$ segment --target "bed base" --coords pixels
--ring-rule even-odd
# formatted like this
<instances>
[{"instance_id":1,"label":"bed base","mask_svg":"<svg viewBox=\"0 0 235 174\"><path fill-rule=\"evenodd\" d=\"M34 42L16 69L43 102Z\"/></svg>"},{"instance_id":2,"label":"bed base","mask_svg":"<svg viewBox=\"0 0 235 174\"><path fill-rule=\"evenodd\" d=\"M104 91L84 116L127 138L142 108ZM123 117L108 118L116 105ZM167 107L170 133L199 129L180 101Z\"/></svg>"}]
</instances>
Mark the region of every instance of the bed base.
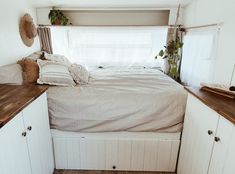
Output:
<instances>
[{"instance_id":1,"label":"bed base","mask_svg":"<svg viewBox=\"0 0 235 174\"><path fill-rule=\"evenodd\" d=\"M138 133L123 132L111 133L83 133L67 132L55 130L51 130L53 142L56 169L66 169L89 170L111 170L134 171L152 171L175 172L180 140L180 133L147 133L142 132Z\"/></svg>"}]
</instances>

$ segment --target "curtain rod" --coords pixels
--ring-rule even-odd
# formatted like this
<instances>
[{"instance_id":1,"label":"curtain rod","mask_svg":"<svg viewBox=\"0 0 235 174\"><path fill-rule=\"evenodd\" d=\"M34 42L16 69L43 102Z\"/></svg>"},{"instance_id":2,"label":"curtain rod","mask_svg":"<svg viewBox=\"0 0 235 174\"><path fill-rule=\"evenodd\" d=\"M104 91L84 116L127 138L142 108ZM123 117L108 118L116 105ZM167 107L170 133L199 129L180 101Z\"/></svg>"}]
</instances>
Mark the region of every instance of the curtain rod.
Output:
<instances>
[{"instance_id":1,"label":"curtain rod","mask_svg":"<svg viewBox=\"0 0 235 174\"><path fill-rule=\"evenodd\" d=\"M40 24L38 25L39 29L41 27L163 27L161 28L168 27L173 27L170 25L65 25L67 26L59 25L44 25Z\"/></svg>"},{"instance_id":2,"label":"curtain rod","mask_svg":"<svg viewBox=\"0 0 235 174\"><path fill-rule=\"evenodd\" d=\"M206 25L202 25L196 26L188 27L184 28L187 30L200 28L204 28L216 26L221 27L223 24L223 22L219 23L211 24Z\"/></svg>"}]
</instances>

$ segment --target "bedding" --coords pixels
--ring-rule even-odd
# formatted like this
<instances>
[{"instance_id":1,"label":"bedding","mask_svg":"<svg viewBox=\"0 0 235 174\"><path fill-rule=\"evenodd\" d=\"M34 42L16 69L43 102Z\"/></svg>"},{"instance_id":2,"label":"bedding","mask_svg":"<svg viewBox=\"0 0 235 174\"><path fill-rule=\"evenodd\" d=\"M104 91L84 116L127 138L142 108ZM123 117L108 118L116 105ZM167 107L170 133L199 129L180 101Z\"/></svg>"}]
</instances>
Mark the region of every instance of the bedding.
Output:
<instances>
[{"instance_id":1,"label":"bedding","mask_svg":"<svg viewBox=\"0 0 235 174\"><path fill-rule=\"evenodd\" d=\"M6 84L17 85L21 85L23 84L22 69L20 65L18 64L11 64L9 65L1 66L0 69L0 84Z\"/></svg>"},{"instance_id":2,"label":"bedding","mask_svg":"<svg viewBox=\"0 0 235 174\"><path fill-rule=\"evenodd\" d=\"M70 66L71 64L71 63L65 56L56 54L51 54L45 53L44 56L46 60L49 60L55 62L61 63L67 66Z\"/></svg>"},{"instance_id":3,"label":"bedding","mask_svg":"<svg viewBox=\"0 0 235 174\"><path fill-rule=\"evenodd\" d=\"M69 67L69 71L74 80L77 84L83 85L88 83L89 79L89 73L85 67L81 65L77 64L73 64Z\"/></svg>"},{"instance_id":4,"label":"bedding","mask_svg":"<svg viewBox=\"0 0 235 174\"><path fill-rule=\"evenodd\" d=\"M67 66L61 63L45 60L44 61L39 59L37 61L39 68L39 77L37 81L38 84L44 84L60 86L75 86L75 82L73 80L72 76L71 76Z\"/></svg>"},{"instance_id":5,"label":"bedding","mask_svg":"<svg viewBox=\"0 0 235 174\"><path fill-rule=\"evenodd\" d=\"M35 83L36 83L39 76L39 67L37 63L34 59L28 58L24 58L20 60L17 63L21 65L22 69L22 73L23 79L24 84Z\"/></svg>"},{"instance_id":6,"label":"bedding","mask_svg":"<svg viewBox=\"0 0 235 174\"><path fill-rule=\"evenodd\" d=\"M51 128L64 131L83 132L115 132L119 131L138 132L180 132L182 128L182 124L185 108L187 95L182 86L158 70L154 69L126 68L106 68L104 69L94 69L90 71L90 76L89 83L85 85L73 87L50 87L48 91L48 100Z\"/></svg>"}]
</instances>

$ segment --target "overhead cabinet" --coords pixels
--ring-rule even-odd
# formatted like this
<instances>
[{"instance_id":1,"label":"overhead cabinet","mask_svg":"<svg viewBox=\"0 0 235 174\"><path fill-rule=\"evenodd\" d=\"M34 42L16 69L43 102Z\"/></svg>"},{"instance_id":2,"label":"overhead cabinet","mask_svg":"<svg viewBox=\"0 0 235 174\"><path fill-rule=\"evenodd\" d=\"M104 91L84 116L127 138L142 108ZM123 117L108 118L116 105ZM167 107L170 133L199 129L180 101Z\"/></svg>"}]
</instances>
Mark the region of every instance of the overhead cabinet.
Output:
<instances>
[{"instance_id":1,"label":"overhead cabinet","mask_svg":"<svg viewBox=\"0 0 235 174\"><path fill-rule=\"evenodd\" d=\"M235 128L234 124L203 103L195 97L189 93L188 99L183 132L179 159L178 170L178 174L230 174L235 173L235 167L234 163L235 159Z\"/></svg>"},{"instance_id":2,"label":"overhead cabinet","mask_svg":"<svg viewBox=\"0 0 235 174\"><path fill-rule=\"evenodd\" d=\"M0 173L3 174L52 174L54 169L52 146L49 124L48 114L46 92L30 104L21 112L0 129Z\"/></svg>"}]
</instances>

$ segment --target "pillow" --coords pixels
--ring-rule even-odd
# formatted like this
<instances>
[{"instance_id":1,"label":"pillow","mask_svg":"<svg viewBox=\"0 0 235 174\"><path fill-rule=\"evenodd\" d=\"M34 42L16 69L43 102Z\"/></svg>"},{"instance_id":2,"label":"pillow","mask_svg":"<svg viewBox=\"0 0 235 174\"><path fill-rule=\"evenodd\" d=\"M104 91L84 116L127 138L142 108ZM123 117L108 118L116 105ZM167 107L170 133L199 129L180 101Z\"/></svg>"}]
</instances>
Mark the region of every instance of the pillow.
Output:
<instances>
[{"instance_id":1,"label":"pillow","mask_svg":"<svg viewBox=\"0 0 235 174\"><path fill-rule=\"evenodd\" d=\"M23 84L22 69L20 65L18 64L12 64L8 65L2 66L0 68L0 84L8 84L21 85Z\"/></svg>"},{"instance_id":2,"label":"pillow","mask_svg":"<svg viewBox=\"0 0 235 174\"><path fill-rule=\"evenodd\" d=\"M61 63L67 66L70 66L71 64L71 63L66 57L62 55L52 54L45 53L44 56L46 60L50 60L56 62Z\"/></svg>"},{"instance_id":3,"label":"pillow","mask_svg":"<svg viewBox=\"0 0 235 174\"><path fill-rule=\"evenodd\" d=\"M61 63L50 61L37 59L39 60L37 62L39 66L39 79L36 81L40 84L45 84L61 86L74 86L76 85L72 78L70 74L67 66Z\"/></svg>"},{"instance_id":4,"label":"pillow","mask_svg":"<svg viewBox=\"0 0 235 174\"><path fill-rule=\"evenodd\" d=\"M89 79L89 73L86 68L81 65L77 64L73 64L69 67L69 71L74 80L77 84L87 84Z\"/></svg>"},{"instance_id":5,"label":"pillow","mask_svg":"<svg viewBox=\"0 0 235 174\"><path fill-rule=\"evenodd\" d=\"M44 56L45 52L43 51L37 51L39 52L34 52L34 53L26 57L27 58L28 58L32 59L36 61L38 59L43 59L41 60L45 59Z\"/></svg>"},{"instance_id":6,"label":"pillow","mask_svg":"<svg viewBox=\"0 0 235 174\"><path fill-rule=\"evenodd\" d=\"M23 58L23 59L17 62L17 63L21 65L22 69L23 73L22 71L23 77L23 81L25 84L32 83L36 83L39 76L39 68L37 62L35 60L28 58Z\"/></svg>"}]
</instances>

